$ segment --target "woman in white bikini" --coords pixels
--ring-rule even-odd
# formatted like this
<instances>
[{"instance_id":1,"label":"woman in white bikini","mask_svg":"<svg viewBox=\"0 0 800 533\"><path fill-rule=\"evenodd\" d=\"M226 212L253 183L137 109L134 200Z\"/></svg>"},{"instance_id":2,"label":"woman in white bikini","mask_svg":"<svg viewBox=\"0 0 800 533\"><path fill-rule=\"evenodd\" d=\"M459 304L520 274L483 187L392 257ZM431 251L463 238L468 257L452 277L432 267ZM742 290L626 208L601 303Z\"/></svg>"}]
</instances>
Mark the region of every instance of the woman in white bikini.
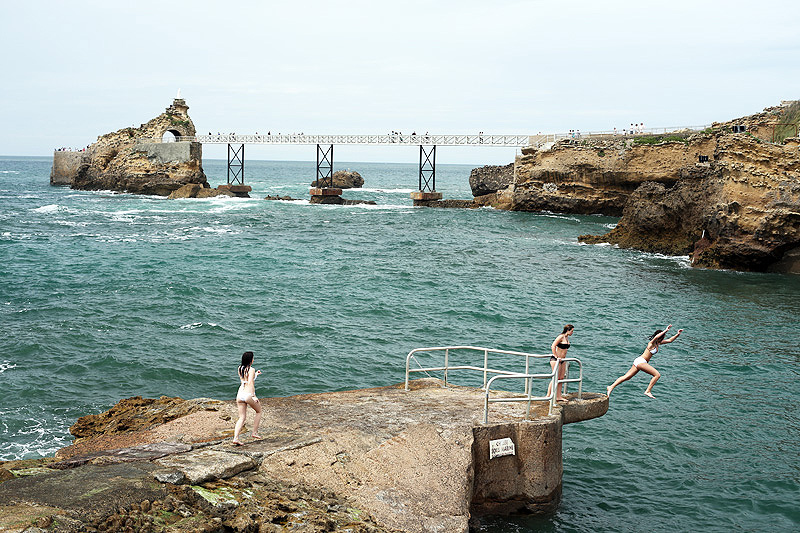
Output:
<instances>
[{"instance_id":1,"label":"woman in white bikini","mask_svg":"<svg viewBox=\"0 0 800 533\"><path fill-rule=\"evenodd\" d=\"M261 405L258 399L255 395L254 382L255 378L261 374L261 370L256 370L252 368L252 364L254 355L252 351L246 351L242 356L241 364L238 369L238 374L240 381L240 385L237 396L238 419L235 426L233 441L233 445L243 445L239 440L239 435L246 421L248 405L254 409L255 413L255 417L252 434L252 438L259 439L258 431L261 417Z\"/></svg>"},{"instance_id":2,"label":"woman in white bikini","mask_svg":"<svg viewBox=\"0 0 800 533\"><path fill-rule=\"evenodd\" d=\"M654 385L660 377L660 374L649 362L653 355L657 353L660 345L671 343L682 333L683 329L679 329L675 335L668 339L665 339L667 333L673 325L669 324L664 331L658 330L651 336L647 346L642 355L635 359L631 368L625 374L621 376L611 385L607 387L607 394L610 395L614 388L621 383L630 379L641 370L653 376L644 394L651 398L655 398L651 392Z\"/></svg>"},{"instance_id":3,"label":"woman in white bikini","mask_svg":"<svg viewBox=\"0 0 800 533\"><path fill-rule=\"evenodd\" d=\"M555 370L557 364L558 366L558 379L563 379L566 373L566 364L561 364L559 360L565 358L568 350L571 346L569 337L574 333L574 326L571 324L566 324L563 329L562 334L556 337L551 346L551 355L550 360L551 368ZM557 388L556 395L556 401L567 401L562 392L564 384L560 384ZM548 397L552 389L552 381L548 388Z\"/></svg>"}]
</instances>

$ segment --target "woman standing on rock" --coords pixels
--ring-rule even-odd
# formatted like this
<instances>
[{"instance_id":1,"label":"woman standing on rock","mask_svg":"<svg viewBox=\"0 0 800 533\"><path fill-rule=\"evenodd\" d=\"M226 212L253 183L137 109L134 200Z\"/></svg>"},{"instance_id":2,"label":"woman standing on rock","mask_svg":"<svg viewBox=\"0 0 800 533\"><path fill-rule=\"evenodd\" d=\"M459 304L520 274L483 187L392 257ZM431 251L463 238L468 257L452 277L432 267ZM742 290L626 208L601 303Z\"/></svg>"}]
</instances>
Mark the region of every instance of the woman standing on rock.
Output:
<instances>
[{"instance_id":1,"label":"woman standing on rock","mask_svg":"<svg viewBox=\"0 0 800 533\"><path fill-rule=\"evenodd\" d=\"M607 394L610 395L614 388L621 383L630 379L641 370L653 376L644 394L651 398L655 398L651 392L654 385L660 377L660 374L649 362L653 355L657 353L660 345L671 343L682 333L683 329L679 329L675 335L670 338L665 340L666 333L672 328L671 324L664 330L656 330L651 337L643 354L635 359L631 368L625 374L621 376L611 385L607 387Z\"/></svg>"},{"instance_id":2,"label":"woman standing on rock","mask_svg":"<svg viewBox=\"0 0 800 533\"><path fill-rule=\"evenodd\" d=\"M255 395L254 380L262 371L251 368L254 356L252 351L243 352L241 363L238 369L238 374L240 381L240 386L237 395L237 407L239 416L235 426L233 441L233 445L243 445L239 440L239 435L246 421L248 405L254 409L255 413L255 417L252 434L252 438L259 439L258 430L261 417L261 405L258 399Z\"/></svg>"},{"instance_id":3,"label":"woman standing on rock","mask_svg":"<svg viewBox=\"0 0 800 533\"><path fill-rule=\"evenodd\" d=\"M574 326L571 324L566 324L563 329L562 334L558 335L551 345L551 354L550 361L551 367L554 371L558 366L557 375L559 380L564 378L566 373L566 365L559 361L567 356L567 351L571 346L569 338L574 333ZM564 384L559 384L556 390L556 401L567 401L562 392ZM548 397L552 389L552 381L548 389Z\"/></svg>"}]
</instances>

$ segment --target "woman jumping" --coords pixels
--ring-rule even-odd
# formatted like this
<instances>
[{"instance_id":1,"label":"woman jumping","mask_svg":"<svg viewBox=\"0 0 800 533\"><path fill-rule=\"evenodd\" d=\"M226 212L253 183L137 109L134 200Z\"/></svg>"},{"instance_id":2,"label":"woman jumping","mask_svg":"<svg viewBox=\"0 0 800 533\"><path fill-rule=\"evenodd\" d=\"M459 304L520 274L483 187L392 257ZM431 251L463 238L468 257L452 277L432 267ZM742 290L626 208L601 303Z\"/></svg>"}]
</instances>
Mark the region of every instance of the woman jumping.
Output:
<instances>
[{"instance_id":1,"label":"woman jumping","mask_svg":"<svg viewBox=\"0 0 800 533\"><path fill-rule=\"evenodd\" d=\"M239 417L236 423L233 439L233 445L243 445L239 440L239 435L246 421L248 405L254 409L255 413L255 417L252 434L252 438L259 439L258 431L261 417L261 405L258 399L255 395L254 380L262 371L251 368L254 356L253 352L247 351L242 356L241 364L238 369L238 373L240 381L240 386L236 397Z\"/></svg>"},{"instance_id":2,"label":"woman jumping","mask_svg":"<svg viewBox=\"0 0 800 533\"><path fill-rule=\"evenodd\" d=\"M660 345L671 343L682 333L683 329L679 329L675 335L668 339L664 338L673 325L669 324L664 331L658 330L651 336L647 346L642 355L635 359L631 368L625 374L621 376L611 385L607 387L607 394L610 395L614 388L621 383L630 379L641 370L653 376L644 394L651 398L655 398L651 392L654 385L661 375L649 362L653 355L657 353Z\"/></svg>"}]
</instances>

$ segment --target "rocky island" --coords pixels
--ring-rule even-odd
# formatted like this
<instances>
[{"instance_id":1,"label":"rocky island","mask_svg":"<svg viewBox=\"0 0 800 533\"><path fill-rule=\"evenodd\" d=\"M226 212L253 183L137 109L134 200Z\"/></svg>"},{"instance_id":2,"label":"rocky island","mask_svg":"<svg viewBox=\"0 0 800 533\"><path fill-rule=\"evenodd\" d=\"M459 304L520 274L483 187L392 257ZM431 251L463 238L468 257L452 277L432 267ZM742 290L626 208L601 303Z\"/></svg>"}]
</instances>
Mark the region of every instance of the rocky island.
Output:
<instances>
[{"instance_id":1,"label":"rocky island","mask_svg":"<svg viewBox=\"0 0 800 533\"><path fill-rule=\"evenodd\" d=\"M800 140L797 136L797 126L800 121L800 101L790 101L757 114L715 124L703 131L681 131L660 135L596 136L584 139L568 138L546 146L524 148L512 166L475 169L470 178L475 204L511 210L622 216L616 227L604 236L581 235L581 240L590 243L606 242L641 250L676 255L691 255L693 264L701 267L800 273Z\"/></svg>"},{"instance_id":2,"label":"rocky island","mask_svg":"<svg viewBox=\"0 0 800 533\"><path fill-rule=\"evenodd\" d=\"M210 188L202 167L202 144L195 142L161 142L165 134L174 140L195 135L195 127L189 115L185 100L178 97L162 114L137 128L130 127L99 136L97 141L82 151L55 151L50 181L54 185L68 185L72 188L86 190L106 190L153 195L168 196L182 187L189 185L195 196L212 196L230 193ZM198 189L208 189L206 193L198 194Z\"/></svg>"}]
</instances>

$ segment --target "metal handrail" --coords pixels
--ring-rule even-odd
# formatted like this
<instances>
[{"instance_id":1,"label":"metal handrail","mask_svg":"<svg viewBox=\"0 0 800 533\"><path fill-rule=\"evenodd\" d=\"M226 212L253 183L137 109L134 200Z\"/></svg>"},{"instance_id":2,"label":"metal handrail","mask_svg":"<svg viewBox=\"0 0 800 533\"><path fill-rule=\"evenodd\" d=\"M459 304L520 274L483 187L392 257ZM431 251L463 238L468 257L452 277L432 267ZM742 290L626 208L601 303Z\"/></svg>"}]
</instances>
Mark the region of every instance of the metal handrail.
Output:
<instances>
[{"instance_id":1,"label":"metal handrail","mask_svg":"<svg viewBox=\"0 0 800 533\"><path fill-rule=\"evenodd\" d=\"M473 370L483 373L483 388L485 392L484 411L484 424L488 419L488 406L489 402L518 401L527 401L526 419L529 415L531 401L549 400L548 414L552 414L552 410L555 405L555 398L557 387L564 383L566 388L568 383L578 382L578 399L582 396L582 362L576 358L564 358L559 360L561 364L575 362L579 365L579 378L569 378L569 365L567 365L564 379L557 379L557 367L552 369L549 373L537 374L530 374L530 359L550 359L550 355L538 354L471 346L446 346L440 347L417 348L409 352L406 358L405 391L409 391L409 373L417 372L443 371L445 387L448 383L448 370ZM524 396L509 398L489 398L491 386L495 379L525 379ZM515 372L489 368L488 361L490 353L525 356L525 372ZM483 352L484 359L483 367L468 365L451 366L449 360L450 350L473 350ZM433 352L444 351L444 365L424 368L417 362L420 368L416 369L410 368L410 362L414 355L421 352ZM551 379L550 393L546 396L536 397L531 396L533 379ZM487 380L489 373L496 374Z\"/></svg>"},{"instance_id":2,"label":"metal handrail","mask_svg":"<svg viewBox=\"0 0 800 533\"><path fill-rule=\"evenodd\" d=\"M520 148L530 146L540 147L547 143L565 139L588 139L621 138L662 133L673 133L687 130L700 131L711 125L698 126L645 128L630 134L627 129L599 131L547 133L534 135L524 134L389 134L271 134L214 134L163 138L139 138L136 142L145 143L182 142L198 142L208 144L294 144L298 145L309 144L397 145L481 146L514 147Z\"/></svg>"}]
</instances>

